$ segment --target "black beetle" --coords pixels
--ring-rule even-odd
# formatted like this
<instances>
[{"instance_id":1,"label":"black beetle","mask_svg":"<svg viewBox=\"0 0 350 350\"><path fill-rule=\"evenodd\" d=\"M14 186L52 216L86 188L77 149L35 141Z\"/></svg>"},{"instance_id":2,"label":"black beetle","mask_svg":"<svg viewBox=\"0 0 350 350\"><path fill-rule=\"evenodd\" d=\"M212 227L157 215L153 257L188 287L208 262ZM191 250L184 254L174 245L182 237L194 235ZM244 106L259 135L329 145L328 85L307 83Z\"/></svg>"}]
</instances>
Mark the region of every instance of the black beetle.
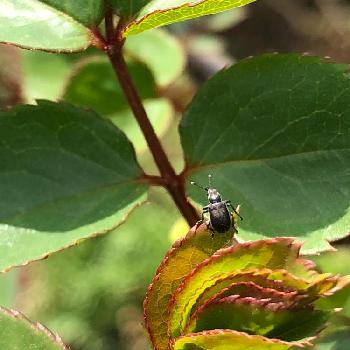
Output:
<instances>
[{"instance_id":1,"label":"black beetle","mask_svg":"<svg viewBox=\"0 0 350 350\"><path fill-rule=\"evenodd\" d=\"M208 175L209 183L209 187L203 187L192 181L191 180L191 184L196 186L206 191L208 195L209 204L203 208L202 216L200 221L196 224L198 225L204 222L204 214L209 212L209 220L207 224L208 229L212 231L212 236L214 236L214 232L221 233L227 232L231 227L237 232L237 231L234 225L234 220L229 210L230 207L237 216L242 220L243 219L232 205L230 200L222 200L220 193L216 189L211 186L211 175Z\"/></svg>"}]
</instances>

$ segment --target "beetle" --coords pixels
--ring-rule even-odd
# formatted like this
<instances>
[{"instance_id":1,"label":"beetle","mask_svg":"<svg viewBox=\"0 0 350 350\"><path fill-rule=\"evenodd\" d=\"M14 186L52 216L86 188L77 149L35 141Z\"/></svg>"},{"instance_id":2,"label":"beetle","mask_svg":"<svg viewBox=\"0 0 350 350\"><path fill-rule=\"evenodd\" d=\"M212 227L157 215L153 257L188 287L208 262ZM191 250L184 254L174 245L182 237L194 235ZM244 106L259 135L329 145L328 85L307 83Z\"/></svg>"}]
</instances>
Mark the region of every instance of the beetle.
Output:
<instances>
[{"instance_id":1,"label":"beetle","mask_svg":"<svg viewBox=\"0 0 350 350\"><path fill-rule=\"evenodd\" d=\"M231 208L236 215L242 220L243 219L234 207L231 202L231 200L222 200L221 196L217 189L213 188L211 184L211 179L212 177L209 173L208 178L209 186L205 188L193 181L190 183L206 191L208 196L208 200L209 204L203 208L201 219L197 224L197 226L204 222L204 214L209 212L209 221L206 223L209 230L212 231L212 237L214 236L214 232L221 233L226 232L232 227L236 233L237 231L234 225L234 219L229 209Z\"/></svg>"}]
</instances>

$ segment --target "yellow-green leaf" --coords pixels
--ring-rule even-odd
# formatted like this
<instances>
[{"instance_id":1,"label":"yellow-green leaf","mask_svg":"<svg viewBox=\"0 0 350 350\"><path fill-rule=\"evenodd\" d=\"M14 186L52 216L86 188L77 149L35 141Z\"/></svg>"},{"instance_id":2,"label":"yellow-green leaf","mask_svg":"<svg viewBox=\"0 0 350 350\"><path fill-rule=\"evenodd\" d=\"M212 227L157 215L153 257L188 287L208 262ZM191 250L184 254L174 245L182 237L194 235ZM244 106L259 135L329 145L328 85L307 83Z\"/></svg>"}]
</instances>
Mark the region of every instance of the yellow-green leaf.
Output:
<instances>
[{"instance_id":1,"label":"yellow-green leaf","mask_svg":"<svg viewBox=\"0 0 350 350\"><path fill-rule=\"evenodd\" d=\"M200 227L197 231L194 228L190 230L186 237L180 240L176 241L172 247L168 252L160 265L147 293L144 305L144 310L146 325L153 344L157 350L166 350L168 342L167 335L167 307L173 293L179 285L182 280L196 265L200 263L226 244L231 242L233 232L215 236L214 240L209 232Z\"/></svg>"},{"instance_id":2,"label":"yellow-green leaf","mask_svg":"<svg viewBox=\"0 0 350 350\"><path fill-rule=\"evenodd\" d=\"M252 336L245 333L231 330L214 330L210 331L205 331L186 335L178 338L171 342L171 350L187 350L191 349L212 350L286 350L291 348L292 346L303 347L309 343L307 341L290 343L274 339L270 339L256 335Z\"/></svg>"},{"instance_id":3,"label":"yellow-green leaf","mask_svg":"<svg viewBox=\"0 0 350 350\"><path fill-rule=\"evenodd\" d=\"M255 1L256 0L198 0L194 1L182 0L173 0L169 1L159 0L153 0L148 3L140 12L136 18L125 28L123 33L124 37L142 32L154 28L185 20L217 13L237 7L243 6Z\"/></svg>"},{"instance_id":4,"label":"yellow-green leaf","mask_svg":"<svg viewBox=\"0 0 350 350\"><path fill-rule=\"evenodd\" d=\"M259 268L285 269L297 259L299 246L295 245L295 249L291 249L293 246L293 239L287 238L278 238L262 241L258 241L251 243L239 244L228 248L222 249L208 259L197 266L183 281L172 297L169 308L169 336L176 337L182 333L189 317L192 309L200 295L205 289L215 284L217 280L230 275L235 272L238 273L244 270L251 270Z\"/></svg>"}]
</instances>

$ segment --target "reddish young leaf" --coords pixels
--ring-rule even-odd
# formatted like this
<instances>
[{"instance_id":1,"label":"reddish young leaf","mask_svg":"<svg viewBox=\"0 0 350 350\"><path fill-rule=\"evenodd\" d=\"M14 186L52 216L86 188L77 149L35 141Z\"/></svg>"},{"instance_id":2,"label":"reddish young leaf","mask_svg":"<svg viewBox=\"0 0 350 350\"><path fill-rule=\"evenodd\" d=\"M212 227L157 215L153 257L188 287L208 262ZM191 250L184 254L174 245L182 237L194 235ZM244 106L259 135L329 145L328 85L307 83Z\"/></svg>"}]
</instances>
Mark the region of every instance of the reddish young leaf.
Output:
<instances>
[{"instance_id":1,"label":"reddish young leaf","mask_svg":"<svg viewBox=\"0 0 350 350\"><path fill-rule=\"evenodd\" d=\"M210 232L204 229L204 225L195 230L195 227L190 230L186 237L175 242L171 249L167 253L165 257L160 265L152 282L148 289L144 303L144 315L145 323L154 347L158 350L166 350L168 345L167 332L167 307L172 295L183 279L190 271L221 248L226 245L231 243L233 236L233 232L229 232L225 234L217 235L212 239Z\"/></svg>"},{"instance_id":2,"label":"reddish young leaf","mask_svg":"<svg viewBox=\"0 0 350 350\"><path fill-rule=\"evenodd\" d=\"M230 329L245 332L249 334L261 335L271 338L277 338L286 341L297 341L315 334L323 327L328 316L328 312L312 310L311 308L295 309L285 309L283 303L271 303L268 299L242 298L238 296L231 296L211 302L206 303L195 312L191 318L185 330L185 334L203 331L213 329Z\"/></svg>"},{"instance_id":3,"label":"reddish young leaf","mask_svg":"<svg viewBox=\"0 0 350 350\"><path fill-rule=\"evenodd\" d=\"M192 309L199 297L205 289L215 284L217 280L222 279L234 273L238 273L244 270L251 270L265 267L273 269L279 269L288 268L297 258L300 246L293 243L293 239L289 238L277 238L273 239L240 244L228 248L222 249L196 267L183 281L172 297L169 307L169 336L172 337L180 335L190 315Z\"/></svg>"}]
</instances>

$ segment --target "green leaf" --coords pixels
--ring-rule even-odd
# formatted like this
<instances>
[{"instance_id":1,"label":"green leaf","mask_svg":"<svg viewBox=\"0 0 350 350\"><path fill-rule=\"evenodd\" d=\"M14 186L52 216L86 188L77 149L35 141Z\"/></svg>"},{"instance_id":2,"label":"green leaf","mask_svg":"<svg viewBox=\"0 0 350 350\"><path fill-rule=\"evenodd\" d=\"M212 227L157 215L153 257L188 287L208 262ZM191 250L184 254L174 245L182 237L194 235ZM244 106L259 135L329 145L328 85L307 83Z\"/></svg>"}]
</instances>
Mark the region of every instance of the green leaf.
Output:
<instances>
[{"instance_id":1,"label":"green leaf","mask_svg":"<svg viewBox=\"0 0 350 350\"><path fill-rule=\"evenodd\" d=\"M293 239L283 238L261 241L253 243L239 244L221 250L207 260L198 265L186 278L173 295L169 307L169 334L173 337L181 335L186 325L193 307L203 291L212 286L219 280L236 273L237 274L245 270L252 270L264 267L268 269L284 269L294 262L299 250L292 246Z\"/></svg>"},{"instance_id":2,"label":"green leaf","mask_svg":"<svg viewBox=\"0 0 350 350\"><path fill-rule=\"evenodd\" d=\"M251 298L241 298L237 295L221 299L211 303L204 305L193 314L186 328L185 333L195 333L206 330L217 329L230 329L240 331L254 335L261 335L270 338L275 338L287 341L297 341L312 336L316 333L323 327L329 316L329 312L317 311L310 309L301 309L285 310L278 304L270 304L268 300L258 300Z\"/></svg>"},{"instance_id":3,"label":"green leaf","mask_svg":"<svg viewBox=\"0 0 350 350\"><path fill-rule=\"evenodd\" d=\"M267 299L272 303L279 303L283 302L284 307L288 307L295 304L301 297L296 290L290 289L288 285L281 283L281 281L268 280L268 275L260 279L254 280L254 273L249 274L242 274L236 278L240 282L234 281L225 288L222 282L224 281L219 281L214 285L218 287L219 282L221 282L221 289L213 296L213 287L210 294L209 292L210 288L205 290L198 299L193 309L197 310L203 303L209 303L233 295L238 295L241 297L251 297L258 300L263 299ZM258 274L257 270L255 274Z\"/></svg>"},{"instance_id":4,"label":"green leaf","mask_svg":"<svg viewBox=\"0 0 350 350\"><path fill-rule=\"evenodd\" d=\"M143 201L146 186L138 182L142 172L135 159L135 154L131 144L122 132L109 122L100 118L94 112L88 112L66 104L58 104L40 100L38 106L21 106L9 112L0 113L0 270L5 270L13 266L25 264L32 260L46 257L53 252L75 244L86 238L104 233L120 224L134 207Z\"/></svg>"},{"instance_id":5,"label":"green leaf","mask_svg":"<svg viewBox=\"0 0 350 350\"><path fill-rule=\"evenodd\" d=\"M215 281L203 290L198 290L199 294L195 303L192 307L192 311L197 309L210 300L214 300L223 296L231 295L235 290L235 285L251 281L261 287L274 290L274 293L279 292L285 304L286 305L298 303L298 305L303 306L311 302L320 297L332 298L333 294L340 290L349 283L349 277L332 277L328 274L320 274L314 273L308 280L299 278L289 273L285 270L272 270L268 269L254 270L250 270L240 272L232 271L232 273L221 275L218 273L215 277ZM252 293L252 289L245 291ZM249 296L254 296L254 294L250 294ZM267 294L263 292L261 295Z\"/></svg>"},{"instance_id":6,"label":"green leaf","mask_svg":"<svg viewBox=\"0 0 350 350\"><path fill-rule=\"evenodd\" d=\"M69 348L63 344L62 340L58 335L53 333L42 325L38 323L33 323L17 311L6 309L0 306L0 349L13 350L23 349L38 350L69 350Z\"/></svg>"},{"instance_id":7,"label":"green leaf","mask_svg":"<svg viewBox=\"0 0 350 350\"><path fill-rule=\"evenodd\" d=\"M152 0L143 8L135 19L126 26L123 33L124 37L135 34L154 28L198 17L217 13L237 7L246 5L255 1L256 0L197 0L193 1L185 0L173 0L169 1L159 0Z\"/></svg>"},{"instance_id":8,"label":"green leaf","mask_svg":"<svg viewBox=\"0 0 350 350\"><path fill-rule=\"evenodd\" d=\"M235 286L245 283L254 283L260 287L272 290L282 293L293 293L293 291L304 291L311 285L306 281L298 278L283 270L277 270L263 269L261 270L245 271L238 273L233 272L232 274L226 277L217 279L215 283L204 290L198 298L193 308L195 310L197 309L210 299L214 299L224 293L233 291L227 295L234 294ZM247 290L251 293L251 289Z\"/></svg>"},{"instance_id":9,"label":"green leaf","mask_svg":"<svg viewBox=\"0 0 350 350\"><path fill-rule=\"evenodd\" d=\"M186 335L173 340L171 350L194 350L198 349L205 350L285 350L289 349L293 346L304 347L304 344L300 343L289 343L274 339L270 339L256 335L252 336L245 333L229 330L212 330Z\"/></svg>"},{"instance_id":10,"label":"green leaf","mask_svg":"<svg viewBox=\"0 0 350 350\"><path fill-rule=\"evenodd\" d=\"M108 0L110 4L116 13L121 16L125 18L130 18L132 17L140 11L150 0Z\"/></svg>"},{"instance_id":11,"label":"green leaf","mask_svg":"<svg viewBox=\"0 0 350 350\"><path fill-rule=\"evenodd\" d=\"M70 80L67 86L63 98L67 101L79 105L95 109L99 113L107 115L128 108L128 104L111 65L107 60L100 57L93 57L81 62L78 62L77 67ZM133 61L128 63L129 71L137 88L141 98L151 98L155 96L155 84L153 76L149 69L144 64Z\"/></svg>"},{"instance_id":12,"label":"green leaf","mask_svg":"<svg viewBox=\"0 0 350 350\"><path fill-rule=\"evenodd\" d=\"M213 176L213 181L225 199L231 199L235 205L241 204L242 221L237 238L242 241L274 236L293 236L304 242L302 253L314 253L331 248L328 242L348 235L350 222L349 200L350 192L350 178L347 173L350 166L350 123L349 96L350 82L344 66L327 63L319 58L296 55L265 55L244 60L230 68L219 73L202 87L189 108L180 127L181 136L187 165L186 176L201 183L206 183L209 171ZM205 204L205 197L196 188L189 188L190 194L198 201Z\"/></svg>"},{"instance_id":13,"label":"green leaf","mask_svg":"<svg viewBox=\"0 0 350 350\"><path fill-rule=\"evenodd\" d=\"M70 16L75 19L79 22L86 26L97 25L101 22L104 16L104 8L105 10L104 0L47 0L39 0L40 2L45 3L51 7Z\"/></svg>"},{"instance_id":14,"label":"green leaf","mask_svg":"<svg viewBox=\"0 0 350 350\"><path fill-rule=\"evenodd\" d=\"M160 265L154 278L147 292L144 304L144 310L146 326L154 346L158 350L164 350L168 349L167 329L168 327L167 322L168 317L167 312L167 306L171 298L172 294L177 288L182 280L194 267L226 244L229 244L232 238L232 232L220 235L213 239L208 231L201 228L190 230L186 237L180 240L176 241L172 247L168 252Z\"/></svg>"},{"instance_id":15,"label":"green leaf","mask_svg":"<svg viewBox=\"0 0 350 350\"><path fill-rule=\"evenodd\" d=\"M131 36L126 40L124 48L127 54L147 64L151 69L158 85L164 86L168 85L181 75L184 69L186 61L185 60L184 50L176 39L165 31L160 29L155 29L135 36Z\"/></svg>"},{"instance_id":16,"label":"green leaf","mask_svg":"<svg viewBox=\"0 0 350 350\"><path fill-rule=\"evenodd\" d=\"M46 50L51 51L63 51L68 52L85 50L91 43L91 35L89 27L96 26L102 19L104 12L104 5L103 0L47 0L43 1L35 0L1 0L0 7L0 42L11 43L22 47Z\"/></svg>"}]
</instances>

